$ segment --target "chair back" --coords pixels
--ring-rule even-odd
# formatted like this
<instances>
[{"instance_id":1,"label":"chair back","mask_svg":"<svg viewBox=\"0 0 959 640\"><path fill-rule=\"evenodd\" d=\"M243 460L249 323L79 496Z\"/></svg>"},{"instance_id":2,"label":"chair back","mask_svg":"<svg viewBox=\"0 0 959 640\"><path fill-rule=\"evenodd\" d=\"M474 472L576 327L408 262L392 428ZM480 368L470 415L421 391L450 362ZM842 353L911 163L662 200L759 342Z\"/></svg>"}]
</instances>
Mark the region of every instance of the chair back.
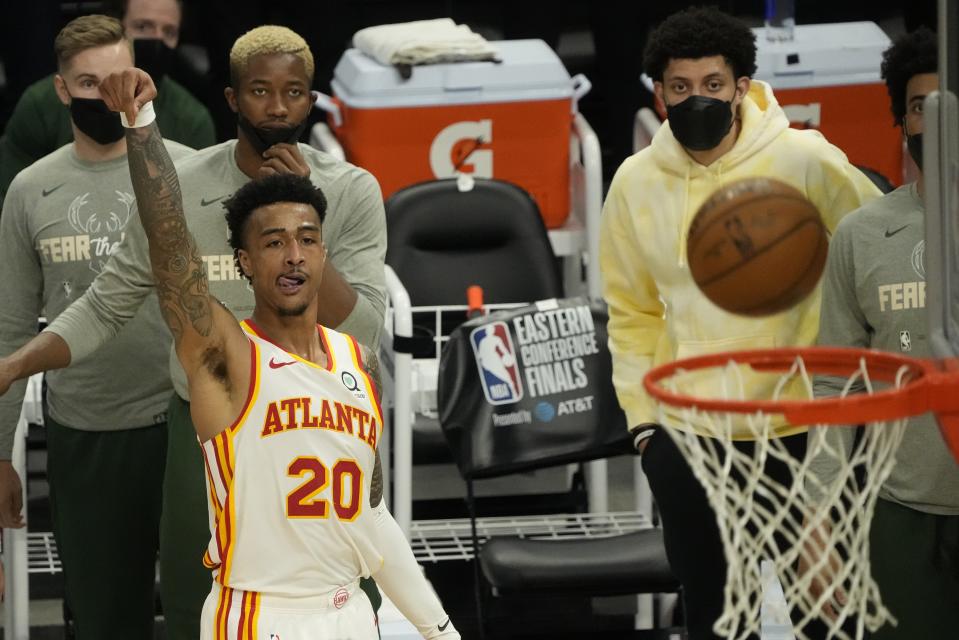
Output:
<instances>
[{"instance_id":1,"label":"chair back","mask_svg":"<svg viewBox=\"0 0 959 640\"><path fill-rule=\"evenodd\" d=\"M439 371L437 398L440 423L462 477L472 479L515 473L562 464L580 462L631 452L631 440L611 382L611 360L607 345L607 312L602 304L581 297L540 302L469 320L453 331L443 351Z\"/></svg>"},{"instance_id":2,"label":"chair back","mask_svg":"<svg viewBox=\"0 0 959 640\"><path fill-rule=\"evenodd\" d=\"M489 179L475 179L473 189L460 191L454 178L415 184L393 194L385 204L388 239L386 263L391 266L407 290L413 306L430 306L465 303L465 289L473 284L482 286L486 303L525 302L563 295L562 282L546 229L535 201L522 189L510 183Z\"/></svg>"}]
</instances>

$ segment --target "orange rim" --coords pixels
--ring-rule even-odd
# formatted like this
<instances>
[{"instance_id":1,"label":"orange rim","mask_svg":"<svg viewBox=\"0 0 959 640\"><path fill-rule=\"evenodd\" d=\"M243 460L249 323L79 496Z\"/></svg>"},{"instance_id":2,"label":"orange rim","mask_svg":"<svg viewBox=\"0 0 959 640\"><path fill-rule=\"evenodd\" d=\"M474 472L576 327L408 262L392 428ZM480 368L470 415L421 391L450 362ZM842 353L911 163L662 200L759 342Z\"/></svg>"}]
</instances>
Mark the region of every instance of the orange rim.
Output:
<instances>
[{"instance_id":1,"label":"orange rim","mask_svg":"<svg viewBox=\"0 0 959 640\"><path fill-rule=\"evenodd\" d=\"M644 377L644 388L658 402L675 407L694 408L702 411L725 412L743 414L767 413L784 415L793 424L848 424L902 418L927 412L935 403L931 402L929 391L939 387L929 383L937 379L939 371L936 362L905 357L894 353L865 349L825 347L809 347L727 352L707 355L670 362L653 369ZM732 361L758 371L785 372L793 367L798 357L802 358L806 371L811 375L826 375L849 376L860 369L860 360L865 360L868 373L873 382L894 383L901 375L903 386L864 394L808 400L734 400L694 397L667 389L662 383L679 372L723 367ZM955 396L959 396L959 376L951 377Z\"/></svg>"},{"instance_id":2,"label":"orange rim","mask_svg":"<svg viewBox=\"0 0 959 640\"><path fill-rule=\"evenodd\" d=\"M690 408L708 412L722 412L742 414L781 414L793 425L848 425L901 419L932 411L936 414L941 434L955 457L959 462L959 359L929 360L910 358L893 353L866 349L829 347L806 347L717 353L667 363L648 371L643 381L646 391L659 402L673 407ZM801 357L808 374L848 376L860 369L860 360L865 360L870 379L875 382L895 383L903 367L907 370L901 378L902 386L867 394L856 394L843 397L828 397L802 401L792 400L727 400L695 397L675 392L664 387L661 383L680 372L722 367L731 361L749 366L758 371L785 372L793 367L797 357Z\"/></svg>"}]
</instances>

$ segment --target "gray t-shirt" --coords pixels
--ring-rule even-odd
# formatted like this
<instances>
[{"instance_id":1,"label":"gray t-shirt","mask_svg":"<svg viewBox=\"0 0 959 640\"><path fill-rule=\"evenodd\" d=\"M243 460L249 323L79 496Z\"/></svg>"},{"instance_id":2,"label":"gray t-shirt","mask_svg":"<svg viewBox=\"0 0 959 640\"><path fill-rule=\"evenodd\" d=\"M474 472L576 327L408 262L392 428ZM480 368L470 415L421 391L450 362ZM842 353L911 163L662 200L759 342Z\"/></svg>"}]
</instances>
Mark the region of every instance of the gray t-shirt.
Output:
<instances>
[{"instance_id":1,"label":"gray t-shirt","mask_svg":"<svg viewBox=\"0 0 959 640\"><path fill-rule=\"evenodd\" d=\"M830 243L828 260L824 277L819 344L871 348L900 353L909 357L926 358L931 357L926 324L926 286L924 253L924 207L914 184L909 184L869 203L842 219ZM932 415L928 413L910 420L897 453L895 466L880 492L881 497L924 512L946 515L959 514L959 466L948 450ZM816 377L815 392L819 396L836 395L842 388L836 378ZM830 427L826 433L849 451L856 433L852 428ZM834 479L838 465L821 457L813 460L813 470L824 478Z\"/></svg>"},{"instance_id":2,"label":"gray t-shirt","mask_svg":"<svg viewBox=\"0 0 959 640\"><path fill-rule=\"evenodd\" d=\"M139 225L126 156L94 164L77 158L72 142L37 161L16 176L7 194L0 219L0 263L4 269L0 278L0 357L12 353L37 333L37 320L41 312L51 321L86 291L122 240ZM164 421L171 386L161 362L169 347L171 337L161 317L156 296L151 294L116 338L83 363L47 374L47 396L49 413L58 422L80 430L103 431L141 427ZM26 383L20 382L0 399L0 459L9 459ZM194 151L178 143L166 142L172 158L184 158Z\"/></svg>"},{"instance_id":3,"label":"gray t-shirt","mask_svg":"<svg viewBox=\"0 0 959 640\"><path fill-rule=\"evenodd\" d=\"M368 172L301 143L298 147L311 170L310 179L323 191L329 206L321 229L330 262L359 295L354 309L337 330L354 336L360 342L376 348L383 325L386 299L384 268L386 245L385 215L379 185ZM211 295L219 300L239 319L250 317L254 304L252 289L236 271L222 202L251 179L239 169L235 159L236 139L197 152L188 158L175 163L180 182L186 219L206 265ZM46 329L61 336L68 344L74 361L84 358L113 336L135 313L154 285L149 259L147 239L141 225L137 224L86 294L62 314ZM169 356L171 374L176 392L185 399L190 398L185 374L172 347Z\"/></svg>"}]
</instances>

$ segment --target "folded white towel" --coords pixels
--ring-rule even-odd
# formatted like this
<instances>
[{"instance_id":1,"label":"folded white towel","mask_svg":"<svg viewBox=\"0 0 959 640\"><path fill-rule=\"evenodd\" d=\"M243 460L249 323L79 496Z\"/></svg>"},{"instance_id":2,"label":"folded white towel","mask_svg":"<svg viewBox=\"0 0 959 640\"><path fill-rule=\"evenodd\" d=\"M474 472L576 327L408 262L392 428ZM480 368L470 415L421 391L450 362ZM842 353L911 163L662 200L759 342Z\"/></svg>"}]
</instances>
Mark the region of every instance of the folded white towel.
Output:
<instances>
[{"instance_id":1,"label":"folded white towel","mask_svg":"<svg viewBox=\"0 0 959 640\"><path fill-rule=\"evenodd\" d=\"M363 29L354 34L353 43L356 48L384 64L397 65L414 65L447 62L485 60L496 59L498 52L488 41L465 25L457 25L449 18L374 26Z\"/></svg>"}]
</instances>

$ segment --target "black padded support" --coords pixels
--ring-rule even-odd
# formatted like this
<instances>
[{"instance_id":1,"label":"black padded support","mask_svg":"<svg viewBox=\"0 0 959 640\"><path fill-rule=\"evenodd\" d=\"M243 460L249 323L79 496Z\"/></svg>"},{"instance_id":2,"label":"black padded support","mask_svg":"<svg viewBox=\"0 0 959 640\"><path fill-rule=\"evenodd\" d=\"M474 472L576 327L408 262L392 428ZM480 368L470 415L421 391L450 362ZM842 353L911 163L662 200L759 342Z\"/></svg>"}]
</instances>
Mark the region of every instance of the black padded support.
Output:
<instances>
[{"instance_id":1,"label":"black padded support","mask_svg":"<svg viewBox=\"0 0 959 640\"><path fill-rule=\"evenodd\" d=\"M543 221L535 203L529 195L519 187L502 181L477 179L472 191L460 192L455 179L418 183L393 194L385 204L388 241L386 259L406 288L414 306L424 306L466 303L466 288L474 284L483 286L485 303L523 302L563 296L562 282Z\"/></svg>"},{"instance_id":2,"label":"black padded support","mask_svg":"<svg viewBox=\"0 0 959 640\"><path fill-rule=\"evenodd\" d=\"M398 353L413 353L416 351L418 339L415 337L411 337L395 335L393 338L393 350Z\"/></svg>"},{"instance_id":3,"label":"black padded support","mask_svg":"<svg viewBox=\"0 0 959 640\"><path fill-rule=\"evenodd\" d=\"M527 593L604 596L678 591L679 584L668 565L661 529L649 529L613 537L564 540L537 540L503 537L491 538L480 550L480 565L487 580L500 594Z\"/></svg>"}]
</instances>

